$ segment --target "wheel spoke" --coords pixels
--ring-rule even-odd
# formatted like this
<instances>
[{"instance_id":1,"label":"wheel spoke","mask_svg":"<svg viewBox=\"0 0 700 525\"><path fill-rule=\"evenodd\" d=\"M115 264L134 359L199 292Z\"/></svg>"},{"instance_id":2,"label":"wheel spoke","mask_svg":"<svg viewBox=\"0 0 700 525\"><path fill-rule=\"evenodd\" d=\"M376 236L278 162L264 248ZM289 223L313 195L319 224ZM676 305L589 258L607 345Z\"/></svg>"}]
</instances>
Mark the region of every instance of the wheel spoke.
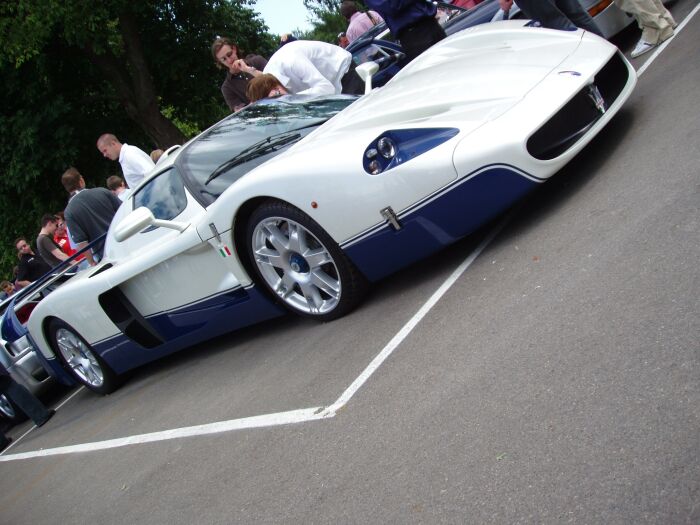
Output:
<instances>
[{"instance_id":1,"label":"wheel spoke","mask_svg":"<svg viewBox=\"0 0 700 525\"><path fill-rule=\"evenodd\" d=\"M296 223L289 222L289 249L301 254L308 250L307 243L307 233L308 233L304 227Z\"/></svg>"},{"instance_id":2,"label":"wheel spoke","mask_svg":"<svg viewBox=\"0 0 700 525\"><path fill-rule=\"evenodd\" d=\"M304 296L310 312L315 313L320 311L323 305L323 300L320 293L318 288L314 285L310 283L306 282L307 283L300 283L300 287Z\"/></svg>"},{"instance_id":3,"label":"wheel spoke","mask_svg":"<svg viewBox=\"0 0 700 525\"><path fill-rule=\"evenodd\" d=\"M284 259L279 252L272 250L267 247L263 247L255 251L256 261L261 264L269 265L275 268L285 269Z\"/></svg>"},{"instance_id":4,"label":"wheel spoke","mask_svg":"<svg viewBox=\"0 0 700 525\"><path fill-rule=\"evenodd\" d=\"M266 240L272 244L276 248L278 252L283 253L289 249L289 240L285 234L279 229L277 225L273 223L263 225Z\"/></svg>"},{"instance_id":5,"label":"wheel spoke","mask_svg":"<svg viewBox=\"0 0 700 525\"><path fill-rule=\"evenodd\" d=\"M316 270L311 273L311 283L318 288L334 299L338 299L340 295L340 283L326 273L320 270Z\"/></svg>"},{"instance_id":6,"label":"wheel spoke","mask_svg":"<svg viewBox=\"0 0 700 525\"><path fill-rule=\"evenodd\" d=\"M321 266L328 263L332 262L330 255L324 248L319 248L314 250L307 250L303 255L312 270Z\"/></svg>"},{"instance_id":7,"label":"wheel spoke","mask_svg":"<svg viewBox=\"0 0 700 525\"><path fill-rule=\"evenodd\" d=\"M288 273L284 273L275 286L273 287L275 291L280 297L285 298L294 293L295 286L297 283L291 275L287 272Z\"/></svg>"}]
</instances>

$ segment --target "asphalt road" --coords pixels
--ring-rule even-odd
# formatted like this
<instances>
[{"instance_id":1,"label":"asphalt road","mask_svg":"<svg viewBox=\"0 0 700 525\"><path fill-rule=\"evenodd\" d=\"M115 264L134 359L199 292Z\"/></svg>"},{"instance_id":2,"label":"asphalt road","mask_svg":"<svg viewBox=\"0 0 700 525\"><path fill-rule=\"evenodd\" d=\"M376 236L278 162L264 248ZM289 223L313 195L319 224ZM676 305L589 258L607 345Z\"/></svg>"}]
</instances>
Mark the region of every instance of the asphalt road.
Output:
<instances>
[{"instance_id":1,"label":"asphalt road","mask_svg":"<svg viewBox=\"0 0 700 525\"><path fill-rule=\"evenodd\" d=\"M584 152L501 223L502 229L334 417L255 428L179 436L174 429L332 405L494 227L380 283L359 310L341 320L321 325L290 316L226 336L138 370L120 390L105 398L81 390L66 396L52 422L25 435L0 458L78 444L94 444L95 450L0 462L0 523L122 523L145 524L178 523L700 523L700 213L700 113L698 109L700 16L696 16L647 68L626 108ZM162 432L155 441L102 449L103 441L151 434ZM698 4L680 0L671 8L679 21ZM32 426L26 423L10 431L18 439ZM631 31L620 40L628 50L637 34ZM649 57L633 61L638 69Z\"/></svg>"}]
</instances>

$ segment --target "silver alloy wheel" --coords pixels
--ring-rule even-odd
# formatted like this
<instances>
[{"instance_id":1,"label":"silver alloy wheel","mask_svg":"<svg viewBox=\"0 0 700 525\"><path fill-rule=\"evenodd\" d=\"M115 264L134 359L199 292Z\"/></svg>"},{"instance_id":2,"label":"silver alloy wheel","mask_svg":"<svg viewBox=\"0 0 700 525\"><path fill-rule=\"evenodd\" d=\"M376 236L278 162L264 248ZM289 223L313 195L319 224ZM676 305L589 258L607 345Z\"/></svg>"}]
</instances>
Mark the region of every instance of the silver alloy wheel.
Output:
<instances>
[{"instance_id":1,"label":"silver alloy wheel","mask_svg":"<svg viewBox=\"0 0 700 525\"><path fill-rule=\"evenodd\" d=\"M0 394L0 415L1 415L9 419L14 419L16 415L13 407L8 398L4 394Z\"/></svg>"},{"instance_id":2,"label":"silver alloy wheel","mask_svg":"<svg viewBox=\"0 0 700 525\"><path fill-rule=\"evenodd\" d=\"M104 376L103 371L95 355L89 347L75 333L68 329L62 327L56 330L55 337L58 348L64 360L75 374L84 382L93 387L101 387L104 383Z\"/></svg>"},{"instance_id":3,"label":"silver alloy wheel","mask_svg":"<svg viewBox=\"0 0 700 525\"><path fill-rule=\"evenodd\" d=\"M252 249L257 267L270 289L292 308L314 315L323 314L331 311L338 305L342 292L339 272L335 262L327 249L318 238L301 224L283 217L269 217L256 224L252 237Z\"/></svg>"}]
</instances>

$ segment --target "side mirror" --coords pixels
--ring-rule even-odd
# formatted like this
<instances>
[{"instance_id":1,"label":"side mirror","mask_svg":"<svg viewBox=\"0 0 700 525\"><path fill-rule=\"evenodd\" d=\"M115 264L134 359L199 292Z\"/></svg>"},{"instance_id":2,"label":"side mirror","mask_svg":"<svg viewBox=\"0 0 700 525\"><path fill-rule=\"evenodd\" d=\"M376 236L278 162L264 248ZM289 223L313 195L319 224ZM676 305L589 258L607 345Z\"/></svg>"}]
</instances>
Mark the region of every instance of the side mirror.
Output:
<instances>
[{"instance_id":1,"label":"side mirror","mask_svg":"<svg viewBox=\"0 0 700 525\"><path fill-rule=\"evenodd\" d=\"M179 231L183 231L190 225L171 221L156 219L148 208L144 207L139 207L124 218L115 229L115 238L117 242L121 242L129 238L143 230L152 226L159 227L163 227Z\"/></svg>"},{"instance_id":2,"label":"side mirror","mask_svg":"<svg viewBox=\"0 0 700 525\"><path fill-rule=\"evenodd\" d=\"M372 89L372 78L374 74L376 74L379 69L379 66L376 62L370 61L357 66L356 71L359 76L365 83L365 94L369 93Z\"/></svg>"}]
</instances>

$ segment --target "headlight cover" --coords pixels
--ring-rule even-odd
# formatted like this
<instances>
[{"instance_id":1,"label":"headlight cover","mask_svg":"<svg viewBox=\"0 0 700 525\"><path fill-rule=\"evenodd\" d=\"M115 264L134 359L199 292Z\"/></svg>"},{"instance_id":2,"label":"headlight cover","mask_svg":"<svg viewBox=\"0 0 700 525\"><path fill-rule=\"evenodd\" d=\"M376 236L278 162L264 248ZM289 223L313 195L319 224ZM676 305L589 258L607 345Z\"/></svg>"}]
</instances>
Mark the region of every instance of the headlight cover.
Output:
<instances>
[{"instance_id":1,"label":"headlight cover","mask_svg":"<svg viewBox=\"0 0 700 525\"><path fill-rule=\"evenodd\" d=\"M412 159L434 148L457 135L460 129L455 128L422 128L414 129L388 130L380 135L368 145L363 154L363 166L366 172L372 175L377 175L391 169Z\"/></svg>"}]
</instances>

